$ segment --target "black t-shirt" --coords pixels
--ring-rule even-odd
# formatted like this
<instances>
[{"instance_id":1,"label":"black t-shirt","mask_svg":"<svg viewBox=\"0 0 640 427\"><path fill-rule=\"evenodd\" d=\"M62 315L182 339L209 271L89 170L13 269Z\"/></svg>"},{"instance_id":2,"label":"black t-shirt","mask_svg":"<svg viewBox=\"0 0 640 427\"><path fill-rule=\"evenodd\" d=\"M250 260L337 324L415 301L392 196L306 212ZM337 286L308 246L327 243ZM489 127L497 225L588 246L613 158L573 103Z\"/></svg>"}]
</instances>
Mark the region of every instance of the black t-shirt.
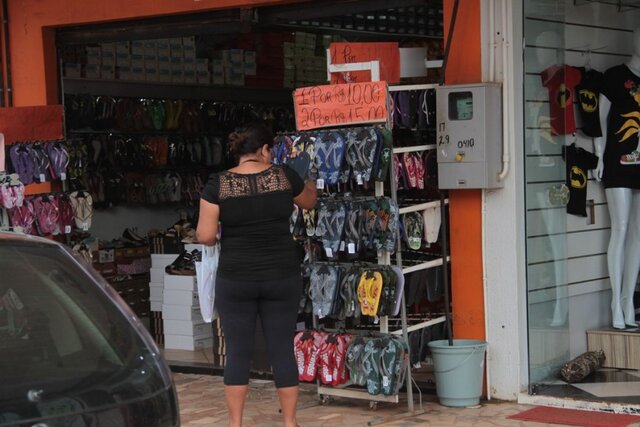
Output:
<instances>
[{"instance_id":1,"label":"black t-shirt","mask_svg":"<svg viewBox=\"0 0 640 427\"><path fill-rule=\"evenodd\" d=\"M574 143L569 146L563 147L564 153L563 153L566 163L566 184L570 192L570 197L567 206L567 213L580 216L586 217L586 203L588 176L588 170L593 169L597 166L598 157L588 151L578 147Z\"/></svg>"},{"instance_id":2,"label":"black t-shirt","mask_svg":"<svg viewBox=\"0 0 640 427\"><path fill-rule=\"evenodd\" d=\"M227 171L212 175L202 194L202 199L220 206L220 221L222 225L221 240L221 249L218 268L218 275L225 278L250 281L257 280L273 280L287 277L300 273L300 262L289 227L289 220L293 206L293 199L303 191L304 182L292 169L285 165L274 165L264 171L254 174L239 174Z\"/></svg>"},{"instance_id":3,"label":"black t-shirt","mask_svg":"<svg viewBox=\"0 0 640 427\"><path fill-rule=\"evenodd\" d=\"M582 122L582 132L586 135L592 137L600 137L602 134L599 119L599 95L602 89L603 81L603 73L592 69L588 70L584 68L578 68L581 72L581 81L576 87L576 91L578 103L578 108Z\"/></svg>"},{"instance_id":4,"label":"black t-shirt","mask_svg":"<svg viewBox=\"0 0 640 427\"><path fill-rule=\"evenodd\" d=\"M638 126L640 122L640 78L630 71L626 65L622 64L606 70L604 77L604 83L602 92L612 104L607 121L607 138L603 161L604 162L603 181L606 188L618 187L640 189L640 164L621 164L622 155L628 154L637 149L638 145Z\"/></svg>"}]
</instances>

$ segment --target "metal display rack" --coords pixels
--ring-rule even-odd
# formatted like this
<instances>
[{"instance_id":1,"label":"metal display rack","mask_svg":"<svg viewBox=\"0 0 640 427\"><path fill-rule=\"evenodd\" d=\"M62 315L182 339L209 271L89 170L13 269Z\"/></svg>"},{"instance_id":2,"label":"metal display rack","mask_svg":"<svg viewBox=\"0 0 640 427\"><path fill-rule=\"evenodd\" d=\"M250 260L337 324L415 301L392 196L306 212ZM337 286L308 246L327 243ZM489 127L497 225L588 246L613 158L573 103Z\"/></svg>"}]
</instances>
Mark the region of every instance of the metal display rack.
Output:
<instances>
[{"instance_id":1,"label":"metal display rack","mask_svg":"<svg viewBox=\"0 0 640 427\"><path fill-rule=\"evenodd\" d=\"M409 326L407 320L405 293L402 293L401 316L401 329L389 332L389 320L387 316L380 317L379 331L384 334L401 335L408 344L408 333L417 330L441 323L450 325L449 306L448 271L445 264L449 261L447 242L447 228L445 206L449 200L441 199L399 208L399 215L409 212L414 212L440 205L441 217L441 233L443 240L443 253L439 258L411 265L403 264L401 249L400 226L396 227L396 241L395 262L404 274L445 265L444 271L445 315L434 318L425 318L422 322ZM350 383L335 387L325 386L318 382L317 392L321 401L326 402L330 396L367 400L370 402L370 408L375 409L378 402L400 403L399 393L390 396L382 395L371 395L365 390L357 388L349 388ZM407 364L406 377L407 412L384 419L377 419L370 421L368 425L379 425L402 418L423 414L421 394L419 409L415 408L413 393L413 381L410 364ZM367 70L371 71L372 81L379 81L379 61L346 64L338 65L328 64L328 73ZM388 88L389 92L434 89L438 86L434 84L424 85L404 85L392 86ZM394 147L392 153L418 152L437 149L435 144L404 147ZM391 197L397 203L397 184L394 171L394 156L392 155L389 169ZM391 265L391 252L381 252L378 257L378 263L382 265ZM384 196L384 182L375 182L375 197ZM389 111L386 126L391 129L391 112ZM315 314L313 318L314 327L318 326Z\"/></svg>"}]
</instances>

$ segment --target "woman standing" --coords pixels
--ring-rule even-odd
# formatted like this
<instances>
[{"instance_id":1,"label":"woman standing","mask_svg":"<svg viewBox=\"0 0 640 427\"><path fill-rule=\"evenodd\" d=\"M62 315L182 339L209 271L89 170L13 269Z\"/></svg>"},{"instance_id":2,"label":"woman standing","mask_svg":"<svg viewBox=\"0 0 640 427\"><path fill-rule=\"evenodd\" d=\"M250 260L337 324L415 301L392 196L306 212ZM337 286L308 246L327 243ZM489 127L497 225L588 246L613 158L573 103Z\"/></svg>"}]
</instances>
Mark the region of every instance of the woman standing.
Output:
<instances>
[{"instance_id":1,"label":"woman standing","mask_svg":"<svg viewBox=\"0 0 640 427\"><path fill-rule=\"evenodd\" d=\"M298 390L298 375L294 356L293 341L299 299L302 288L300 266L294 242L289 230L289 220L294 203L300 208L309 209L315 206L317 194L313 181L305 182L287 165L272 165L273 134L264 124L252 124L229 135L230 152L239 163L236 167L213 175L203 191L196 235L199 243L212 246L217 240L219 221L223 228L216 286L216 306L219 314L228 352L224 378L230 427L240 427L247 392L257 318L260 318L282 410L285 427L295 427Z\"/></svg>"}]
</instances>

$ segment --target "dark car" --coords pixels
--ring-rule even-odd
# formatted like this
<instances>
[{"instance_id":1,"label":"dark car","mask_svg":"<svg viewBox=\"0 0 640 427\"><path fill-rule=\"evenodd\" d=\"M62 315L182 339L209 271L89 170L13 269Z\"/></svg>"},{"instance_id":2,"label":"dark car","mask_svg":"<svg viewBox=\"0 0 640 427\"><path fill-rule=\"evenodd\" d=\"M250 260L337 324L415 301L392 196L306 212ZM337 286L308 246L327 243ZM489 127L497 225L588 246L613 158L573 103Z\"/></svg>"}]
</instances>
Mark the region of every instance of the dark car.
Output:
<instances>
[{"instance_id":1,"label":"dark car","mask_svg":"<svg viewBox=\"0 0 640 427\"><path fill-rule=\"evenodd\" d=\"M45 239L0 232L0 426L27 426L31 427L138 426L151 427L176 426L180 424L177 400L171 374L156 345L139 320L111 287L96 273L63 246Z\"/></svg>"}]
</instances>

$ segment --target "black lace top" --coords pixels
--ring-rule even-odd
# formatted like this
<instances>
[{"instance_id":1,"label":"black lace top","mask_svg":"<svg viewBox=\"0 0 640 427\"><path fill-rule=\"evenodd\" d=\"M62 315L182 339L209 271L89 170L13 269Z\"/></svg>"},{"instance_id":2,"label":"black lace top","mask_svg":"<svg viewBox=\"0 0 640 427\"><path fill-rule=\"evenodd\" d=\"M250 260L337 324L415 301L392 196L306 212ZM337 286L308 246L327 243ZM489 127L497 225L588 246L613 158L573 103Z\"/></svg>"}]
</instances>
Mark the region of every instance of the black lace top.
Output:
<instances>
[{"instance_id":1,"label":"black lace top","mask_svg":"<svg viewBox=\"0 0 640 427\"><path fill-rule=\"evenodd\" d=\"M202 199L220 206L220 221L222 225L221 248L218 270L219 277L240 280L270 280L287 277L299 273L300 269L296 248L289 229L289 219L292 212L293 198L301 193L304 187L304 182L292 169L283 165L275 165L257 174L239 174L227 171L212 175L203 192Z\"/></svg>"}]
</instances>

